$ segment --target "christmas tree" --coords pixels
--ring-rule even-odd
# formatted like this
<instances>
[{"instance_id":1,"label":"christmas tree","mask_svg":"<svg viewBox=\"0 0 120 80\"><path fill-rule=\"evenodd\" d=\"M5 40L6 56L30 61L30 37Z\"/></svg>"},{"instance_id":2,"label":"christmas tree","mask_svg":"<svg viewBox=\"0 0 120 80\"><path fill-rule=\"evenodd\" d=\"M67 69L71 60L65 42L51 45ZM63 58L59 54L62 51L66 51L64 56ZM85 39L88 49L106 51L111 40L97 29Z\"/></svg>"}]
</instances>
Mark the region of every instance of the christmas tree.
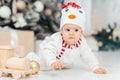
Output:
<instances>
[{"instance_id":1,"label":"christmas tree","mask_svg":"<svg viewBox=\"0 0 120 80\"><path fill-rule=\"evenodd\" d=\"M120 27L118 27L116 23L115 22L113 28L109 23L106 30L104 27L100 32L99 30L97 34L93 34L93 35L97 41L98 43L99 50L107 51L110 50L114 50L112 51L116 50L119 50L120 48L120 38L119 34L120 36L120 32L117 30L120 29ZM116 33L118 34L113 34Z\"/></svg>"}]
</instances>

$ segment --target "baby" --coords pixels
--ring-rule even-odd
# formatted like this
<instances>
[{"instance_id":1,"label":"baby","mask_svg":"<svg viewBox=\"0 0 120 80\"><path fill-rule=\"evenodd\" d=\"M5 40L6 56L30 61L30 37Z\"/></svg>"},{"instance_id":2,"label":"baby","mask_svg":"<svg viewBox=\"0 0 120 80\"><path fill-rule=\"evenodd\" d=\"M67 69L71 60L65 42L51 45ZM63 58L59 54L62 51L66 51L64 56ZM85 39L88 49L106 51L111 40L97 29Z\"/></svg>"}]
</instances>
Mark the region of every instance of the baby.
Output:
<instances>
[{"instance_id":1,"label":"baby","mask_svg":"<svg viewBox=\"0 0 120 80\"><path fill-rule=\"evenodd\" d=\"M94 73L101 74L106 74L107 72L106 70L100 67L99 66L98 60L96 58L87 44L87 43L83 35L85 24L85 13L82 7L73 2L69 2L69 3L63 5L62 8L62 12L60 26L60 32L55 33L49 37L46 37L44 41L40 44L40 49L39 56L41 60L40 62L41 66L41 70L57 69L61 69L60 70L64 68L71 68L77 57L80 57L84 62L88 64Z\"/></svg>"}]
</instances>

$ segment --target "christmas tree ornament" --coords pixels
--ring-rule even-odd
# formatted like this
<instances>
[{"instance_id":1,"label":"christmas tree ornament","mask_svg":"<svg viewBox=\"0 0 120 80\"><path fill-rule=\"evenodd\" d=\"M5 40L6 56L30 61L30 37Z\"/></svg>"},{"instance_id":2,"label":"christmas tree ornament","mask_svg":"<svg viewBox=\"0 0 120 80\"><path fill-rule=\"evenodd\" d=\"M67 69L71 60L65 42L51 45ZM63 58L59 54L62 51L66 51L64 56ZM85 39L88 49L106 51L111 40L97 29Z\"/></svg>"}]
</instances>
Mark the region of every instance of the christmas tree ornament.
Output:
<instances>
[{"instance_id":1,"label":"christmas tree ornament","mask_svg":"<svg viewBox=\"0 0 120 80\"><path fill-rule=\"evenodd\" d=\"M58 10L54 15L55 19L56 19L60 18L61 14Z\"/></svg>"},{"instance_id":2,"label":"christmas tree ornament","mask_svg":"<svg viewBox=\"0 0 120 80\"><path fill-rule=\"evenodd\" d=\"M32 3L31 5L29 2L27 6L28 10L32 10L33 6Z\"/></svg>"},{"instance_id":3,"label":"christmas tree ornament","mask_svg":"<svg viewBox=\"0 0 120 80\"><path fill-rule=\"evenodd\" d=\"M113 35L113 39L115 42L118 37L120 42L120 27L116 27L113 32L112 35Z\"/></svg>"},{"instance_id":4,"label":"christmas tree ornament","mask_svg":"<svg viewBox=\"0 0 120 80\"><path fill-rule=\"evenodd\" d=\"M112 40L112 36L110 36L112 35L108 36L108 40Z\"/></svg>"},{"instance_id":5,"label":"christmas tree ornament","mask_svg":"<svg viewBox=\"0 0 120 80\"><path fill-rule=\"evenodd\" d=\"M17 9L20 10L24 10L26 8L26 4L24 0L18 0L16 4L17 5Z\"/></svg>"},{"instance_id":6,"label":"christmas tree ornament","mask_svg":"<svg viewBox=\"0 0 120 80\"><path fill-rule=\"evenodd\" d=\"M110 33L109 32L111 31L109 27L107 27L106 30L106 32Z\"/></svg>"},{"instance_id":7,"label":"christmas tree ornament","mask_svg":"<svg viewBox=\"0 0 120 80\"><path fill-rule=\"evenodd\" d=\"M14 16L17 12L17 7L16 0L13 0L12 5L12 12Z\"/></svg>"},{"instance_id":8,"label":"christmas tree ornament","mask_svg":"<svg viewBox=\"0 0 120 80\"><path fill-rule=\"evenodd\" d=\"M104 46L103 45L103 44L100 40L98 43L99 48L100 47Z\"/></svg>"},{"instance_id":9,"label":"christmas tree ornament","mask_svg":"<svg viewBox=\"0 0 120 80\"><path fill-rule=\"evenodd\" d=\"M37 1L32 5L34 6L34 10L37 12L39 12L43 11L44 7L43 3L41 1Z\"/></svg>"},{"instance_id":10,"label":"christmas tree ornament","mask_svg":"<svg viewBox=\"0 0 120 80\"><path fill-rule=\"evenodd\" d=\"M25 14L25 18L29 24L33 24L32 23L36 24L37 20L38 22L40 18L39 17L39 13L36 12L32 10L28 10Z\"/></svg>"},{"instance_id":11,"label":"christmas tree ornament","mask_svg":"<svg viewBox=\"0 0 120 80\"><path fill-rule=\"evenodd\" d=\"M25 27L27 24L26 20L25 21L24 14L23 13L17 13L15 16L12 16L12 20L15 21L14 26L15 26L15 28L22 28ZM16 20L16 21L15 21Z\"/></svg>"},{"instance_id":12,"label":"christmas tree ornament","mask_svg":"<svg viewBox=\"0 0 120 80\"><path fill-rule=\"evenodd\" d=\"M9 18L11 14L11 10L10 9L8 6L2 6L0 9L0 17L7 19Z\"/></svg>"},{"instance_id":13,"label":"christmas tree ornament","mask_svg":"<svg viewBox=\"0 0 120 80\"><path fill-rule=\"evenodd\" d=\"M52 10L49 8L47 8L44 10L45 16L51 16L52 14Z\"/></svg>"},{"instance_id":14,"label":"christmas tree ornament","mask_svg":"<svg viewBox=\"0 0 120 80\"><path fill-rule=\"evenodd\" d=\"M40 64L36 61L32 60L31 62L30 60L30 68L32 71L32 73L33 75L38 74L38 73L40 69Z\"/></svg>"}]
</instances>

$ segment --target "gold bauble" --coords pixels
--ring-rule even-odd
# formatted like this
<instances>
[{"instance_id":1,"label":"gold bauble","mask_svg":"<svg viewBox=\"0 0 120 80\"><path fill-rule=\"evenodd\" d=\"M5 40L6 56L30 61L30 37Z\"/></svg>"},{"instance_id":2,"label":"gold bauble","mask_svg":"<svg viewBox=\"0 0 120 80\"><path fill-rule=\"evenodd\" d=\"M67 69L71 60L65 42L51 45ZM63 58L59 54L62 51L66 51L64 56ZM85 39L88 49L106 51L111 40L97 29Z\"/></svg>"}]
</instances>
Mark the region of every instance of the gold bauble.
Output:
<instances>
[{"instance_id":1,"label":"gold bauble","mask_svg":"<svg viewBox=\"0 0 120 80\"><path fill-rule=\"evenodd\" d=\"M30 61L30 68L32 71L32 73L33 75L38 74L38 73L40 69L40 64L36 61L32 61L34 60Z\"/></svg>"}]
</instances>

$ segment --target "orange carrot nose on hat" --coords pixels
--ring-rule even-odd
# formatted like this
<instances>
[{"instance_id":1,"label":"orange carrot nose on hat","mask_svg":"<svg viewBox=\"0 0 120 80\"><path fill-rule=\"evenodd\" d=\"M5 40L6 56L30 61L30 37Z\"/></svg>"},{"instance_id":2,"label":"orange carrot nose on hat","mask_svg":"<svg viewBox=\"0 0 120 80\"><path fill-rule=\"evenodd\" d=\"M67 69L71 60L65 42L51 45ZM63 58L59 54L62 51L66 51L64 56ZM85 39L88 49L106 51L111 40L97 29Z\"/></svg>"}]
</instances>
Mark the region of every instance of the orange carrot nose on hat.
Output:
<instances>
[{"instance_id":1,"label":"orange carrot nose on hat","mask_svg":"<svg viewBox=\"0 0 120 80\"><path fill-rule=\"evenodd\" d=\"M60 24L60 29L62 29L62 27L66 24L74 24L79 26L80 28L81 26L82 31L84 31L85 23L85 13L82 7L73 2L68 2L67 4L63 4L62 7L62 14Z\"/></svg>"},{"instance_id":2,"label":"orange carrot nose on hat","mask_svg":"<svg viewBox=\"0 0 120 80\"><path fill-rule=\"evenodd\" d=\"M77 17L73 14L71 14L67 16L69 17L67 18L71 19L75 19Z\"/></svg>"}]
</instances>

